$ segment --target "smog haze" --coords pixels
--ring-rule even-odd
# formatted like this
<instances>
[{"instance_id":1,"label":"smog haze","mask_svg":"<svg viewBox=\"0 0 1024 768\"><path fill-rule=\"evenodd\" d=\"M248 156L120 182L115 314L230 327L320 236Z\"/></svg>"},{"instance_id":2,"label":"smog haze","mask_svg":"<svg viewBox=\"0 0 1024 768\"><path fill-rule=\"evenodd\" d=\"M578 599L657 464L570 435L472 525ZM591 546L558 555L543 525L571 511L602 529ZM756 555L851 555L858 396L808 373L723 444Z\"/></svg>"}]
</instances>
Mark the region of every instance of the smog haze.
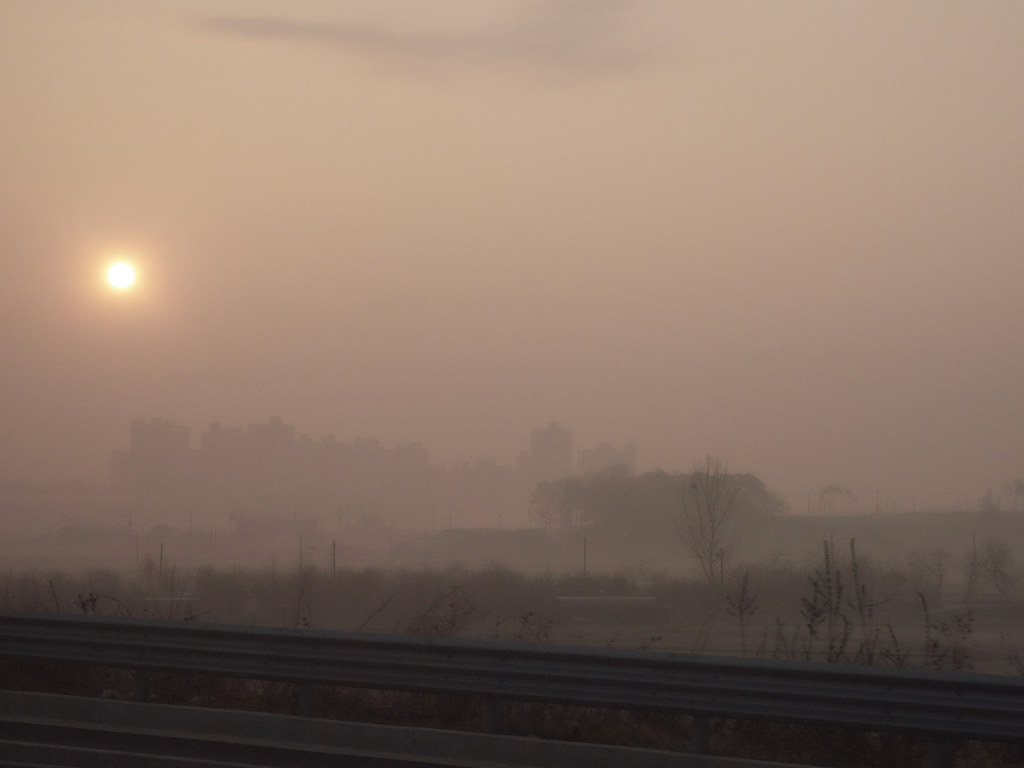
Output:
<instances>
[{"instance_id":1,"label":"smog haze","mask_svg":"<svg viewBox=\"0 0 1024 768\"><path fill-rule=\"evenodd\" d=\"M510 464L527 445L530 430L556 420L572 430L574 446L635 444L637 470L685 471L708 453L760 478L800 511L808 495L834 482L866 495L951 507L1023 474L1024 100L1024 4L991 0L961 4L846 2L700 3L630 0L583 2L296 2L7 0L0 9L0 186L1 480L108 482L111 452L125 446L133 420L166 417L200 434L212 422L243 426L276 416L314 439L372 437L387 444L420 442L438 465L491 457Z\"/></svg>"}]
</instances>

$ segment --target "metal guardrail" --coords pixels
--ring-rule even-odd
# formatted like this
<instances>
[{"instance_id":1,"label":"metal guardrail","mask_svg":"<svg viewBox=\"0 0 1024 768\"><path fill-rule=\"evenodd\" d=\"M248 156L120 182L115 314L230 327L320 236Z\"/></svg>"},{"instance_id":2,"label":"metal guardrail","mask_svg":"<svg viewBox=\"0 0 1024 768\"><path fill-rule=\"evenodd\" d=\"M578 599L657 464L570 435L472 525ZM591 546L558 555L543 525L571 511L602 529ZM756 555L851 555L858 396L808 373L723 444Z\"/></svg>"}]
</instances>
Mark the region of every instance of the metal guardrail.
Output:
<instances>
[{"instance_id":1,"label":"metal guardrail","mask_svg":"<svg viewBox=\"0 0 1024 768\"><path fill-rule=\"evenodd\" d=\"M76 663L89 665L292 682L308 688L324 685L481 696L490 701L521 700L613 708L668 711L694 716L700 724L713 717L744 718L913 733L994 742L1024 743L1024 679L1001 676L718 657L684 654L509 644L143 620L0 613L0 658ZM698 726L695 750L706 750L706 731Z\"/></svg>"},{"instance_id":2,"label":"metal guardrail","mask_svg":"<svg viewBox=\"0 0 1024 768\"><path fill-rule=\"evenodd\" d=\"M324 768L474 768L564 768L568 766L608 768L781 768L780 764L747 759L689 755L675 751L565 741L410 726L387 725L254 712L50 694L0 691L0 767L17 760L17 765L68 765L113 768L184 768L175 758L187 758L189 768L237 766ZM59 760L47 759L53 747L63 750L87 749L94 751Z\"/></svg>"}]
</instances>

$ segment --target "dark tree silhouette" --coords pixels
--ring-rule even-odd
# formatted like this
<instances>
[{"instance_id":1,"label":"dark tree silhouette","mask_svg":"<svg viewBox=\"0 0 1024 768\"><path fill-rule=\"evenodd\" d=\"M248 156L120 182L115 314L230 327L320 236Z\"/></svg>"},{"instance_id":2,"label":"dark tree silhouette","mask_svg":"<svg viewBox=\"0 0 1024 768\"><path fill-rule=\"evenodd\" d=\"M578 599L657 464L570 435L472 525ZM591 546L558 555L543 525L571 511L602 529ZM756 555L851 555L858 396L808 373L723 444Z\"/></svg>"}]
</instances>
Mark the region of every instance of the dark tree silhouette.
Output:
<instances>
[{"instance_id":1,"label":"dark tree silhouette","mask_svg":"<svg viewBox=\"0 0 1024 768\"><path fill-rule=\"evenodd\" d=\"M728 535L728 526L740 488L735 476L729 474L726 467L718 460L707 456L704 467L695 466L694 471L685 481L681 491L681 503L676 522L676 533L697 560L703 575L709 583L724 581L725 557L729 548Z\"/></svg>"}]
</instances>

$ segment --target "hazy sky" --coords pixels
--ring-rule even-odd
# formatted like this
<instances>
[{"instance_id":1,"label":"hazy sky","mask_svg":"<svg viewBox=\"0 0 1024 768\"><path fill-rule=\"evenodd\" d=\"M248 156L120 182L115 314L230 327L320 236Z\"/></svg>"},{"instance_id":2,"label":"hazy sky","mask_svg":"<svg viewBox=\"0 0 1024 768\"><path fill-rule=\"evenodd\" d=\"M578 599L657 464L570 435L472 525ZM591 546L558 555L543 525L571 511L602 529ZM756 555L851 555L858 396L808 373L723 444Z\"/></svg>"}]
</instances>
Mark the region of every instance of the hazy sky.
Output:
<instances>
[{"instance_id":1,"label":"hazy sky","mask_svg":"<svg viewBox=\"0 0 1024 768\"><path fill-rule=\"evenodd\" d=\"M798 512L822 485L841 482L865 497L971 500L1024 472L1024 3L1014 0L963 3L838 1L525 0L261 0L0 0L0 477L106 480L109 452L125 445L132 418L171 417L200 432L213 420L240 426L276 415L314 438L376 436L386 443L421 440L437 464L490 456L509 463L528 443L529 429L556 419L573 430L576 447L635 442L641 469L685 470L709 451L787 495ZM139 275L133 290L119 294L104 283L104 270L117 252L131 255Z\"/></svg>"}]
</instances>

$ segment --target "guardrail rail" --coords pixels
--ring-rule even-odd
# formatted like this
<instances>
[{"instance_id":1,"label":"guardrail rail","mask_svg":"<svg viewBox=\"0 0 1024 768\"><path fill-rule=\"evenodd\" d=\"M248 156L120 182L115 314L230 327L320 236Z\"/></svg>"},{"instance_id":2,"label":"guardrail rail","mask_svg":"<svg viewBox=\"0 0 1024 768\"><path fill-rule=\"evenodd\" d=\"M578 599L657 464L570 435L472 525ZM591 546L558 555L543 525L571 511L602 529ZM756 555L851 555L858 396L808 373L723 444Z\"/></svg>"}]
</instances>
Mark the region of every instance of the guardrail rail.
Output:
<instances>
[{"instance_id":1,"label":"guardrail rail","mask_svg":"<svg viewBox=\"0 0 1024 768\"><path fill-rule=\"evenodd\" d=\"M138 699L146 696L146 672L155 671L292 682L300 686L308 715L316 685L480 696L487 700L485 729L497 729L502 701L519 700L609 708L668 711L694 717L690 751L707 753L709 718L745 718L853 728L869 731L923 733L935 738L935 765L946 765L950 738L1024 744L1024 679L1004 676L708 656L689 654L415 638L378 635L82 616L0 613L0 658L135 669Z\"/></svg>"}]
</instances>

